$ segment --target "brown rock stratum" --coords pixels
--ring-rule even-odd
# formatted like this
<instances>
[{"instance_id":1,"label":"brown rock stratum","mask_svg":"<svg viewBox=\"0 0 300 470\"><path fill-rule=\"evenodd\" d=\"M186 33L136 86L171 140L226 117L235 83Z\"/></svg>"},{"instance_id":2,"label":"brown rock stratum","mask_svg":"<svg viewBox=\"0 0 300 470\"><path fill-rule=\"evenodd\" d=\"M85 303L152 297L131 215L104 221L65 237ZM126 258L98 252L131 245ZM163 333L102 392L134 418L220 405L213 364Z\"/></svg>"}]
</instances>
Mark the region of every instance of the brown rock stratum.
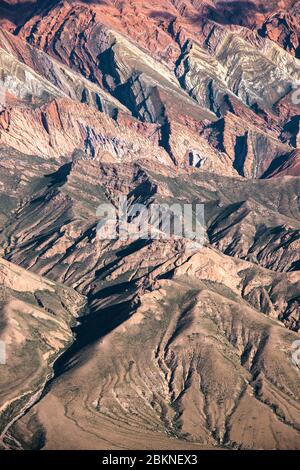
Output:
<instances>
[{"instance_id":1,"label":"brown rock stratum","mask_svg":"<svg viewBox=\"0 0 300 470\"><path fill-rule=\"evenodd\" d=\"M299 367L293 353L300 329L300 1L198 1L194 0L136 1L5 1L0 2L0 339L6 346L6 363L0 363L0 449L300 449ZM120 195L143 205L198 202L205 206L205 244L201 247L184 238L171 238L99 240L97 207L103 203L117 205Z\"/></svg>"}]
</instances>

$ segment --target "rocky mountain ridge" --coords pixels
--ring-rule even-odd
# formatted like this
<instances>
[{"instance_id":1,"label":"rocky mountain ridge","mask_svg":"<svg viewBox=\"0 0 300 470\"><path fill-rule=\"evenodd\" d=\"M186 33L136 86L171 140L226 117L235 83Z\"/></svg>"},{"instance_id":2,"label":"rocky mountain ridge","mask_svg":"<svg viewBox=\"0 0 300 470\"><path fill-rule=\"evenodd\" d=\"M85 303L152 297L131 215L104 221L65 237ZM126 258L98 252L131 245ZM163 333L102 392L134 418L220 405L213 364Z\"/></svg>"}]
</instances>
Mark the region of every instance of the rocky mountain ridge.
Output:
<instances>
[{"instance_id":1,"label":"rocky mountain ridge","mask_svg":"<svg viewBox=\"0 0 300 470\"><path fill-rule=\"evenodd\" d=\"M300 311L299 103L296 96L300 73L298 30L300 2L230 2L169 0L164 2L108 1L1 2L0 83L4 98L0 113L0 231L1 337L9 344L7 364L1 364L0 446L4 449L72 449L173 448L296 449L300 448L299 369L292 360L293 344L299 339ZM98 205L110 203L117 207L119 196L143 205L197 202L204 205L206 228L204 246L199 248L184 238L105 240L97 239ZM28 369L36 364L36 376ZM17 353L9 351L16 343Z\"/></svg>"}]
</instances>

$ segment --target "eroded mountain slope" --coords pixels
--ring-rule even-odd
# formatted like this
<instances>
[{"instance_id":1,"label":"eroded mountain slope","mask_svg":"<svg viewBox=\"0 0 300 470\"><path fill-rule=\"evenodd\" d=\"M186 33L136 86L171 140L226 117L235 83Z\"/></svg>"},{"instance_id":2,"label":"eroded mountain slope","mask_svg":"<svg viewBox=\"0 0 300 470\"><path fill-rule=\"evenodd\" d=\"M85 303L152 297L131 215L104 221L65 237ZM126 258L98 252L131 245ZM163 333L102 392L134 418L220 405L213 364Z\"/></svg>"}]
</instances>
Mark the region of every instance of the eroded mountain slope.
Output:
<instances>
[{"instance_id":1,"label":"eroded mountain slope","mask_svg":"<svg viewBox=\"0 0 300 470\"><path fill-rule=\"evenodd\" d=\"M44 13L42 20L38 14L25 24L18 32L19 37L27 40L31 45L44 51L78 72L117 99L140 121L155 123L159 126L161 137L160 142L169 153L175 162L181 162L170 135L176 133L180 137L183 131L177 127L179 123L193 138L196 132L204 132L213 146L216 132L209 132L209 123L221 118L218 126L217 149L227 154L233 160L232 165L242 176L261 177L267 172L271 163L292 152L298 134L297 121L297 109L292 102L293 88L300 78L299 62L281 46L261 32L236 25L229 26L218 23L200 13L196 22L187 14L179 13L176 2L169 8L174 10L174 16L154 15L140 4L136 7L134 2L127 4L87 5L81 2L56 4ZM236 116L234 124L226 115L229 111ZM285 127L291 132L286 143ZM249 131L247 125L251 123L255 126ZM154 36L154 43L150 39L150 33ZM227 144L220 147L220 141ZM140 7L143 21L139 15ZM23 60L28 61L22 53ZM148 24L144 25L146 17Z\"/></svg>"},{"instance_id":2,"label":"eroded mountain slope","mask_svg":"<svg viewBox=\"0 0 300 470\"><path fill-rule=\"evenodd\" d=\"M18 345L12 363L4 364L1 393L1 447L16 449L89 449L154 448L198 449L219 447L249 449L300 449L299 368L292 359L293 343L299 339L300 313L299 234L299 108L294 96L300 76L298 33L299 2L238 2L221 2L187 1L143 2L132 0L125 2L32 2L20 23L15 12L24 10L23 2L5 2L0 40L0 105L0 194L1 290L3 298L4 338L9 348ZM127 196L129 204L204 204L206 228L202 248L182 237L101 240L97 237L98 205L110 203L117 207L119 196Z\"/></svg>"},{"instance_id":3,"label":"eroded mountain slope","mask_svg":"<svg viewBox=\"0 0 300 470\"><path fill-rule=\"evenodd\" d=\"M138 289L138 300L131 316L126 315L124 284L98 291L91 303L97 313L96 318L91 314L78 332L79 341L69 351L63 362L65 371L47 394L14 428L14 434L26 446L32 446L32 435L39 431L43 433L45 448L61 448L62 435L70 436L64 444L67 448L103 446L104 435L110 438L104 445L118 448L135 446L131 439L135 432L139 434L138 445L151 448L147 440L148 433L160 434L163 444L176 448L176 441L165 442L165 434L185 441L187 449L192 441L203 446L224 445L246 448L297 448L299 444L299 374L289 360L290 341L296 340L297 335L286 330L277 322L261 313L246 300L241 299L237 285L246 281L245 271L253 269L246 263L237 262L234 272L233 261L206 248L185 261L178 262L171 279L156 281L155 286L144 292ZM46 414L55 407L56 412L49 422ZM59 433L50 431L59 424ZM131 292L132 280L125 291ZM111 433L118 422L118 432ZM118 321L116 315L127 316ZM255 288L248 285L248 289L253 292ZM107 305L109 289L111 300ZM246 413L247 420L240 419ZM102 315L108 315L105 322Z\"/></svg>"},{"instance_id":4,"label":"eroded mountain slope","mask_svg":"<svg viewBox=\"0 0 300 470\"><path fill-rule=\"evenodd\" d=\"M83 159L69 165L69 170L60 181L57 172L29 183L28 199L1 233L8 239L4 256L19 264L72 286L87 295L89 312L76 331L77 341L55 365L58 381L54 382L46 396L11 431L20 446L55 448L64 434L72 431L72 437L63 445L73 449L80 441L82 447L120 446L119 439L132 429L126 445L130 447L146 445L148 433L167 434L174 438L162 442L164 447L181 445L182 440L204 446L222 445L246 448L293 448L299 445L297 395L299 375L291 360L291 345L299 336L285 329L282 323L296 332L299 328L299 299L300 281L298 272L278 273L248 262L225 256L209 248L199 250L183 240L107 242L96 239L96 206L101 202L117 200L118 194L131 194L132 199L161 202L195 199L205 203L208 223L215 215L215 207L223 205L214 184L223 191L223 202L229 203L226 186L231 187L231 197L248 191L270 208L270 222L283 217L288 221L289 213L281 203L274 202L270 188L265 189L265 182L254 183L241 179L216 181L216 176L197 171L173 170L162 165L159 169L146 161L122 166L122 183L118 173L118 165ZM253 417L253 424L245 423L241 438L239 416L245 412ZM78 186L84 174L94 174L89 187L86 175L84 191ZM48 429L47 408L57 407ZM60 423L61 434L50 432L55 423ZM102 184L93 185L96 167ZM134 445L134 428L140 436ZM111 436L108 443L103 442L107 432ZM296 193L298 181L295 177L293 182ZM222 390L225 376L228 389ZM35 435L43 436L36 445ZM255 211L258 203L249 202ZM76 425L70 426L68 415ZM194 402L197 412L190 407Z\"/></svg>"},{"instance_id":5,"label":"eroded mountain slope","mask_svg":"<svg viewBox=\"0 0 300 470\"><path fill-rule=\"evenodd\" d=\"M71 289L42 278L6 261L1 258L0 263L1 299L1 331L0 338L5 347L5 360L1 366L0 385L1 391L0 398L1 402L0 415L0 448L6 448L17 445L10 433L10 428L14 423L40 396L46 383L52 375L52 365L58 357L73 341L71 326L75 324L81 310L84 305L84 298Z\"/></svg>"}]
</instances>

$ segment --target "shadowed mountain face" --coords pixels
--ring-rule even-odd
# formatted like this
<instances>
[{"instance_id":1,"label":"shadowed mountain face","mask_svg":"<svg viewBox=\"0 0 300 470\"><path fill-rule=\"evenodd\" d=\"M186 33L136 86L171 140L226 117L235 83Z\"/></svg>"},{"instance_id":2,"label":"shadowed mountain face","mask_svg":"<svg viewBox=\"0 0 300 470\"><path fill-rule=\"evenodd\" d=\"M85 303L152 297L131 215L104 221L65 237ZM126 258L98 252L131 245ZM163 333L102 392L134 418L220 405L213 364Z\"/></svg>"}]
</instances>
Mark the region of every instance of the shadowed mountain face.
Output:
<instances>
[{"instance_id":1,"label":"shadowed mountain face","mask_svg":"<svg viewBox=\"0 0 300 470\"><path fill-rule=\"evenodd\" d=\"M0 449L9 449L300 449L299 366L295 344L300 338L300 208L299 59L300 3L296 1L124 1L97 1L6 1L0 2L1 23L0 36L0 291ZM99 205L118 205L120 196L147 207L197 203L204 205L205 231L203 247L184 237L162 236L162 228L151 222L157 236L144 239L129 238L99 239Z\"/></svg>"},{"instance_id":2,"label":"shadowed mountain face","mask_svg":"<svg viewBox=\"0 0 300 470\"><path fill-rule=\"evenodd\" d=\"M0 24L12 30L21 25L29 19L34 12L43 7L50 4L54 4L55 0L51 1L47 0L1 0L0 5Z\"/></svg>"}]
</instances>

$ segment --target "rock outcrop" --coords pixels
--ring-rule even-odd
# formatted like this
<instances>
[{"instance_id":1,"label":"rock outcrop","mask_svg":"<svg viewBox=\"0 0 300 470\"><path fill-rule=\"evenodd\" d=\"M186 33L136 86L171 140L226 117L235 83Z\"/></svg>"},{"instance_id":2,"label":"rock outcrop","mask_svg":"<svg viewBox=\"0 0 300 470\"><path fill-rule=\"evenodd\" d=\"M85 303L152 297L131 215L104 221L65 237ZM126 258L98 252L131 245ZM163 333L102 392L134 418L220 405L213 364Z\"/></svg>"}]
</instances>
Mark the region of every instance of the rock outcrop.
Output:
<instances>
[{"instance_id":1,"label":"rock outcrop","mask_svg":"<svg viewBox=\"0 0 300 470\"><path fill-rule=\"evenodd\" d=\"M300 449L299 365L292 353L300 332L299 80L299 2L233 2L173 0L147 2L19 1L2 1L0 39L0 340L5 342L8 361L0 365L0 447L6 449L132 449L153 447L159 449ZM98 238L106 207L118 208L120 198L150 209L159 204L170 217L169 204L201 204L204 208L205 227L200 241L188 232L166 236L163 226L151 217L147 220L152 237L135 237L141 226L141 212L130 213L126 221L131 229L128 238L117 236L122 227L117 219L115 237ZM181 213L173 220L182 223Z\"/></svg>"}]
</instances>

